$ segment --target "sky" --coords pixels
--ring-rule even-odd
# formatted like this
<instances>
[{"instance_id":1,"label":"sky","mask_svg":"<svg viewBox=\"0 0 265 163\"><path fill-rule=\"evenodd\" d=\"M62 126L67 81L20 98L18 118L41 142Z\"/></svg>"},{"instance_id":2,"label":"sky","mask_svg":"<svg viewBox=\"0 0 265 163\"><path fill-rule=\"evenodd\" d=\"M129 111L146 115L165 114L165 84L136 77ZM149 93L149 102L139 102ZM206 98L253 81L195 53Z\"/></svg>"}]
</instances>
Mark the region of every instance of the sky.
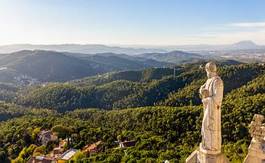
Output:
<instances>
[{"instance_id":1,"label":"sky","mask_svg":"<svg viewBox=\"0 0 265 163\"><path fill-rule=\"evenodd\" d=\"M67 43L86 44L127 45L173 45L196 44L228 44L244 40L251 40L258 44L265 44L265 0L0 0L0 45L28 43L33 44L63 44Z\"/></svg>"}]
</instances>

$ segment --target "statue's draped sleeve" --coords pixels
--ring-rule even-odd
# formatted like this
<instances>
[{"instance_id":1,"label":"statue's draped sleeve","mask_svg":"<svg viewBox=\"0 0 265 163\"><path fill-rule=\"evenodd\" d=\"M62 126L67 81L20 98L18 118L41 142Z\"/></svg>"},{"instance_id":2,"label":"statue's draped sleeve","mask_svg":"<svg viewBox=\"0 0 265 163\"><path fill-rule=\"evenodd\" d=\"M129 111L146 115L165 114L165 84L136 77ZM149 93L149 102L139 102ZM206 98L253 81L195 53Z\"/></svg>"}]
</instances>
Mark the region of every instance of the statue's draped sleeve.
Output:
<instances>
[{"instance_id":1,"label":"statue's draped sleeve","mask_svg":"<svg viewBox=\"0 0 265 163\"><path fill-rule=\"evenodd\" d=\"M204 84L200 87L199 93L202 94L202 90L205 89L206 83Z\"/></svg>"},{"instance_id":2,"label":"statue's draped sleeve","mask_svg":"<svg viewBox=\"0 0 265 163\"><path fill-rule=\"evenodd\" d=\"M224 88L223 82L219 77L217 78L216 78L213 84L213 91L212 98L215 104L220 107L222 103L223 96L223 92Z\"/></svg>"}]
</instances>

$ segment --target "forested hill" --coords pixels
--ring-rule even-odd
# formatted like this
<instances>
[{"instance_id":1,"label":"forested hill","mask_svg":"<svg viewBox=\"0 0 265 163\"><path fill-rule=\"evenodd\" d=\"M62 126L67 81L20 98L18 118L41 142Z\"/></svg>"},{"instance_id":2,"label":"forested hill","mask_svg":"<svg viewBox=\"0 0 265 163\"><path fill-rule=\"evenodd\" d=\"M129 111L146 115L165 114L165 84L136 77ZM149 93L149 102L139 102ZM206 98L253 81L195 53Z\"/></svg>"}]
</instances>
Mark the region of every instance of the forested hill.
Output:
<instances>
[{"instance_id":1,"label":"forested hill","mask_svg":"<svg viewBox=\"0 0 265 163\"><path fill-rule=\"evenodd\" d=\"M169 63L157 61L152 59L129 56L125 54L104 53L91 55L87 54L74 53L60 52L51 51L35 50L25 50L7 54L0 54L0 82L5 83L17 85L32 85L37 83L48 82L63 82L104 73L113 71L138 70L144 69L150 67L162 67L170 65Z\"/></svg>"},{"instance_id":2,"label":"forested hill","mask_svg":"<svg viewBox=\"0 0 265 163\"><path fill-rule=\"evenodd\" d=\"M71 143L64 148L82 149L86 145L102 141L101 149L98 153L90 155L79 154L74 160L89 162L160 162L167 160L171 162L182 163L187 157L201 142L200 134L202 115L202 108L198 93L198 88L207 79L203 68L198 63L181 67L176 67L176 76L172 77L173 69L167 68L157 68L140 71L131 71L112 73L86 78L65 83L56 83L40 86L31 87L25 90L6 88L7 92L11 91L10 96L15 96L12 105L1 101L0 106L0 162L23 162L27 161L33 156L49 154L55 145L56 141L41 147L37 142L36 137L40 130L50 130L55 127L59 128L66 132L59 137L64 138L71 138ZM254 114L265 114L265 66L256 64L241 64L231 65L221 64L219 71L225 85L225 96L222 107L222 127L223 151L232 162L242 162L247 153L247 148L251 139L248 132L248 126L252 119ZM124 149L118 147L117 140L132 140L136 142L135 146ZM92 107L96 109L84 109Z\"/></svg>"},{"instance_id":3,"label":"forested hill","mask_svg":"<svg viewBox=\"0 0 265 163\"><path fill-rule=\"evenodd\" d=\"M135 107L152 106L177 106L198 105L201 103L198 93L198 89L206 79L206 74L199 64L194 64L181 67L176 67L175 72L176 76L173 78L173 69L167 68L154 68L141 71L130 71L115 73L110 73L106 74L65 83L55 83L32 87L22 91L18 96L16 101L18 104L40 108L47 108L57 110L61 112L82 108L118 109ZM237 90L244 90L250 83L254 84L262 78L265 70L264 66L256 64L240 64L238 65L224 65L220 67L219 72L220 75L224 81L225 87L225 95L229 95Z\"/></svg>"}]
</instances>

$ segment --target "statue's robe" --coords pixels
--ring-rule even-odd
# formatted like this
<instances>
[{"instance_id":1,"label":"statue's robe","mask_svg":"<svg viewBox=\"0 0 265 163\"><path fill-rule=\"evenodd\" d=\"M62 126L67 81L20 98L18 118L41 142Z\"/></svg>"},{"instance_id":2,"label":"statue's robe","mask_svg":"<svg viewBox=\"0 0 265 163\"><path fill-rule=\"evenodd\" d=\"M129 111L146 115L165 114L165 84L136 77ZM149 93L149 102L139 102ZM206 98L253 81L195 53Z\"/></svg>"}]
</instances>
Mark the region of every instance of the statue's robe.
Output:
<instances>
[{"instance_id":1,"label":"statue's robe","mask_svg":"<svg viewBox=\"0 0 265 163\"><path fill-rule=\"evenodd\" d=\"M221 142L222 144L221 137L221 106L223 95L223 91L224 87L223 86L223 82L220 77L216 76L213 77L208 79L204 85L201 88L200 93L202 89L207 89L209 92L209 97L205 98L202 100L204 107L204 114L202 124L202 128L201 132L202 136L202 145L203 149L213 151L221 151Z\"/></svg>"}]
</instances>

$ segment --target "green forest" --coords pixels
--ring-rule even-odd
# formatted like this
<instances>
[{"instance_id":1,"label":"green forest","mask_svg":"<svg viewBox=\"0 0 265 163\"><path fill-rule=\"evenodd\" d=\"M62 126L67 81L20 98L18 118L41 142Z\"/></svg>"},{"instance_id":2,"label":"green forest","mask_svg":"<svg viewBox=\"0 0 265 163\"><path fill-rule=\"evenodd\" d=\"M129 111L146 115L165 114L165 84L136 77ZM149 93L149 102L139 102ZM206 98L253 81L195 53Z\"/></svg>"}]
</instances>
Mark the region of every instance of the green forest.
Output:
<instances>
[{"instance_id":1,"label":"green forest","mask_svg":"<svg viewBox=\"0 0 265 163\"><path fill-rule=\"evenodd\" d=\"M88 155L81 152L73 158L72 162L157 162L169 161L178 163L185 162L186 157L201 143L201 125L203 110L198 90L207 78L204 70L199 63L175 67L175 76L173 76L174 68L151 68L139 71L114 72L61 83L48 83L21 88L0 84L0 138L0 162L8 162L21 163L26 162L33 156L48 154L59 142L53 141L44 146L38 144L36 137L41 130L52 130L57 132L60 138L70 140L64 148L81 149L88 144L92 144L98 141L103 141L99 152ZM251 138L248 131L248 127L254 114L265 114L265 66L258 64L234 64L220 63L218 72L224 82L224 98L222 106L222 131L223 151L231 162L240 163L245 158ZM117 140L132 140L136 142L135 146L125 148L118 148Z\"/></svg>"}]
</instances>

